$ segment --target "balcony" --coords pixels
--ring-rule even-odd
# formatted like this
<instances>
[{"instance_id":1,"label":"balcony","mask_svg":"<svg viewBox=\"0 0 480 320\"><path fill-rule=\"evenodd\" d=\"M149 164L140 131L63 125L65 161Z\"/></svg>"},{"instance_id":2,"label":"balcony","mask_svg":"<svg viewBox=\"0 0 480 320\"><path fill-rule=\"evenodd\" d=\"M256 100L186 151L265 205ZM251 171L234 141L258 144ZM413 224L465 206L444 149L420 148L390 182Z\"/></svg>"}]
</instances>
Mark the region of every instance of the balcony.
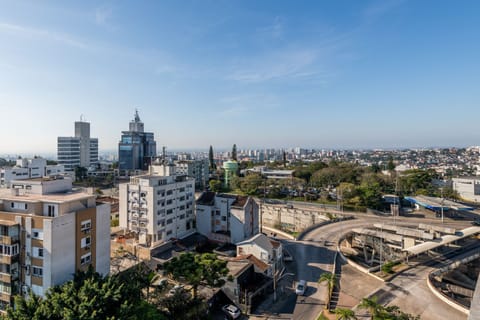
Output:
<instances>
[{"instance_id":1,"label":"balcony","mask_svg":"<svg viewBox=\"0 0 480 320\"><path fill-rule=\"evenodd\" d=\"M0 281L6 283L11 283L12 279L12 275L10 274L4 273L0 273Z\"/></svg>"},{"instance_id":2,"label":"balcony","mask_svg":"<svg viewBox=\"0 0 480 320\"><path fill-rule=\"evenodd\" d=\"M10 264L16 259L14 259L16 256L1 255L0 253L0 263L3 264Z\"/></svg>"},{"instance_id":3,"label":"balcony","mask_svg":"<svg viewBox=\"0 0 480 320\"><path fill-rule=\"evenodd\" d=\"M140 223L148 223L148 221L149 221L147 217L141 216L143 217L141 217L138 219Z\"/></svg>"},{"instance_id":4,"label":"balcony","mask_svg":"<svg viewBox=\"0 0 480 320\"><path fill-rule=\"evenodd\" d=\"M6 302L10 303L11 301L12 296L8 293L2 292L0 292L0 300Z\"/></svg>"},{"instance_id":5,"label":"balcony","mask_svg":"<svg viewBox=\"0 0 480 320\"><path fill-rule=\"evenodd\" d=\"M9 245L19 242L19 237L17 236L14 237L2 235L0 237L0 244Z\"/></svg>"}]
</instances>

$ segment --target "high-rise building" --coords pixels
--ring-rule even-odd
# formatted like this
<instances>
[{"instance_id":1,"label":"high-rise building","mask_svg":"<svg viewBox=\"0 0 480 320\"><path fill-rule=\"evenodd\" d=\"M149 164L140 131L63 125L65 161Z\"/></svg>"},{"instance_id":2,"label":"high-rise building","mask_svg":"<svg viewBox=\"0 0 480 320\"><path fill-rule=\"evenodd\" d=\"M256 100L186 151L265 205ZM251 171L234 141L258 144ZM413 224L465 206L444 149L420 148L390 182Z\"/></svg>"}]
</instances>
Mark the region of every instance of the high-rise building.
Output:
<instances>
[{"instance_id":1,"label":"high-rise building","mask_svg":"<svg viewBox=\"0 0 480 320\"><path fill-rule=\"evenodd\" d=\"M194 232L194 190L195 180L184 175L177 175L173 164L154 164L149 167L149 174L131 177L130 182L119 185L119 217L120 227L137 233L139 244L153 245L157 242L165 241L171 238L182 238Z\"/></svg>"},{"instance_id":2,"label":"high-rise building","mask_svg":"<svg viewBox=\"0 0 480 320\"><path fill-rule=\"evenodd\" d=\"M69 177L57 176L12 181L11 189L0 189L0 310L4 310L13 300L16 294L26 295L30 289L37 295L43 296L50 287L61 284L71 279L77 270L86 270L90 265L96 271L104 275L108 274L110 269L110 204L97 205L94 195L72 190L72 181Z\"/></svg>"},{"instance_id":3,"label":"high-rise building","mask_svg":"<svg viewBox=\"0 0 480 320\"><path fill-rule=\"evenodd\" d=\"M193 160L180 160L175 162L176 166L176 173L186 175L195 179L195 185L196 189L201 190L205 189L207 185L209 178L209 163L208 159L197 159Z\"/></svg>"},{"instance_id":4,"label":"high-rise building","mask_svg":"<svg viewBox=\"0 0 480 320\"><path fill-rule=\"evenodd\" d=\"M90 138L90 123L83 121L75 121L75 137L58 137L57 144L57 156L59 164L64 165L65 171L70 172L74 171L75 167L83 167L87 168L98 163L98 138Z\"/></svg>"},{"instance_id":5,"label":"high-rise building","mask_svg":"<svg viewBox=\"0 0 480 320\"><path fill-rule=\"evenodd\" d=\"M154 139L154 134L150 132L144 132L144 123L141 121L137 110L135 113L134 120L129 123L129 131L122 131L122 135L119 144L119 170L146 170L154 157L156 156L156 143Z\"/></svg>"}]
</instances>

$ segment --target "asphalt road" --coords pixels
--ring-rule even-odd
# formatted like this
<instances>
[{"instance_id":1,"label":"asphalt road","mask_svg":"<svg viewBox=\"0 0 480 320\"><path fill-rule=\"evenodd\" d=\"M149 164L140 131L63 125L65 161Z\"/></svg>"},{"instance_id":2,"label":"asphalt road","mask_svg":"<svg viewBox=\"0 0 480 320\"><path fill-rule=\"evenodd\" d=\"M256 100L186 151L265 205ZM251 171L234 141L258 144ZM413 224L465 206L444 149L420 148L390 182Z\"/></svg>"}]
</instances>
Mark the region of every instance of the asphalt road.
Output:
<instances>
[{"instance_id":1,"label":"asphalt road","mask_svg":"<svg viewBox=\"0 0 480 320\"><path fill-rule=\"evenodd\" d=\"M282 312L278 313L279 319L296 319L301 320L315 319L324 307L327 290L325 284L318 284L317 280L323 272L332 272L333 261L337 243L341 236L354 228L371 226L376 223L394 224L393 218L361 214L357 219L334 223L313 230L304 236L305 241L297 241L283 240L284 245L294 257L294 268L296 275L296 280L307 280L308 286L305 296L296 297L295 306L292 313ZM412 276L407 273L405 277L397 277L388 288L396 297L406 293L404 287L411 288L417 287L424 288L416 284L424 278L424 273L417 276ZM433 224L438 225L442 223L439 219L431 218L405 217L396 217L395 223L399 225L415 225L421 223ZM443 225L447 227L463 228L469 226L469 221L445 220ZM293 298L283 301L284 306L277 306L278 310L285 311L292 308ZM427 274L430 269L418 270ZM418 293L427 296L423 289ZM369 276L363 275L368 280ZM443 311L443 306L438 309ZM415 305L414 299L411 305ZM446 309L454 309L447 306ZM411 309L416 315L415 309ZM448 318L452 319L463 319L461 318Z\"/></svg>"}]
</instances>

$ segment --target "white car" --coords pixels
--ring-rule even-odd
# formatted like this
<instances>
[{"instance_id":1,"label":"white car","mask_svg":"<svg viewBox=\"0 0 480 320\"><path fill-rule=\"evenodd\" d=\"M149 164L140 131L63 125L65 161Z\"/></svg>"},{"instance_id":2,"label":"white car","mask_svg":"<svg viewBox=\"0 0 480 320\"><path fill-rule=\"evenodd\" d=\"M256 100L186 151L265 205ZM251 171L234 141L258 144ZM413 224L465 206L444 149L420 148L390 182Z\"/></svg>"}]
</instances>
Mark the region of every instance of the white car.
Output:
<instances>
[{"instance_id":1,"label":"white car","mask_svg":"<svg viewBox=\"0 0 480 320\"><path fill-rule=\"evenodd\" d=\"M233 305L225 305L222 309L225 313L233 319L236 319L240 317L241 313L240 309Z\"/></svg>"},{"instance_id":2,"label":"white car","mask_svg":"<svg viewBox=\"0 0 480 320\"><path fill-rule=\"evenodd\" d=\"M301 280L297 283L296 290L296 294L299 295L304 295L307 287L307 284L305 280Z\"/></svg>"}]
</instances>

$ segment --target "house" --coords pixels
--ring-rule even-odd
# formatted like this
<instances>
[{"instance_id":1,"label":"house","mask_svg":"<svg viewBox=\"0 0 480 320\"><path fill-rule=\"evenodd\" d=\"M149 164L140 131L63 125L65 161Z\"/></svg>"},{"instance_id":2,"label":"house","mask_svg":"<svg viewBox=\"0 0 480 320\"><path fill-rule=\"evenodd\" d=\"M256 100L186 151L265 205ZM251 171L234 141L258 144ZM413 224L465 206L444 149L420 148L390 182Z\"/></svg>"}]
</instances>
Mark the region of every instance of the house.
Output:
<instances>
[{"instance_id":1,"label":"house","mask_svg":"<svg viewBox=\"0 0 480 320\"><path fill-rule=\"evenodd\" d=\"M203 192L196 202L196 222L197 232L206 236L211 240L224 243L229 242L234 244L245 240L259 233L259 205L250 197L226 194L217 194L213 192Z\"/></svg>"},{"instance_id":2,"label":"house","mask_svg":"<svg viewBox=\"0 0 480 320\"><path fill-rule=\"evenodd\" d=\"M260 233L247 240L237 243L237 256L248 255L250 254L261 261L269 266L266 275L273 278L273 274L275 274L283 269L283 261L282 257L283 251L282 244L278 241L273 240L264 235Z\"/></svg>"}]
</instances>

